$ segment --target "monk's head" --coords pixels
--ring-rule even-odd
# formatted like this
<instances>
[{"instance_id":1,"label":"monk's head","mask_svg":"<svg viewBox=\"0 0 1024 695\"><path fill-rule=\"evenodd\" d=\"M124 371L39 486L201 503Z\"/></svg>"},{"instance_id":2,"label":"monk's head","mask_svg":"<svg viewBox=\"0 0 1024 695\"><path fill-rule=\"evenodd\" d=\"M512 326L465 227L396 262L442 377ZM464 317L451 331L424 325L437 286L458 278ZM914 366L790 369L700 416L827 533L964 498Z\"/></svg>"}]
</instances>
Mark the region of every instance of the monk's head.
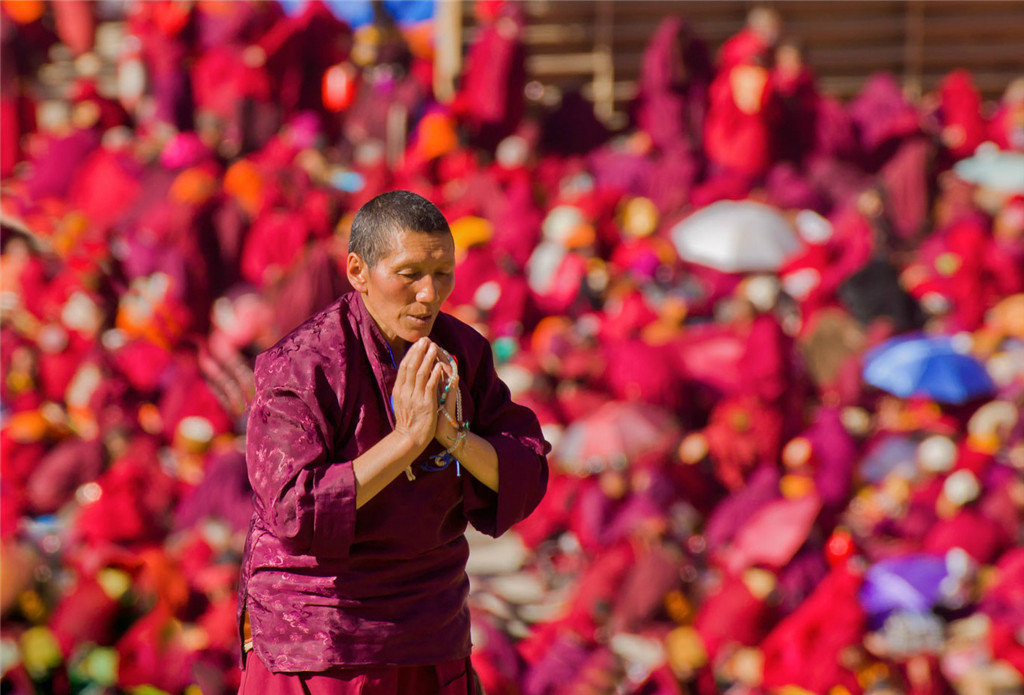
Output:
<instances>
[{"instance_id":1,"label":"monk's head","mask_svg":"<svg viewBox=\"0 0 1024 695\"><path fill-rule=\"evenodd\" d=\"M425 198L409 191L395 190L376 196L360 208L352 223L347 261L347 274L350 283L361 296L370 314L392 347L401 350L405 345L429 335L442 305L452 291L454 284L455 246L448 223L436 206Z\"/></svg>"}]
</instances>

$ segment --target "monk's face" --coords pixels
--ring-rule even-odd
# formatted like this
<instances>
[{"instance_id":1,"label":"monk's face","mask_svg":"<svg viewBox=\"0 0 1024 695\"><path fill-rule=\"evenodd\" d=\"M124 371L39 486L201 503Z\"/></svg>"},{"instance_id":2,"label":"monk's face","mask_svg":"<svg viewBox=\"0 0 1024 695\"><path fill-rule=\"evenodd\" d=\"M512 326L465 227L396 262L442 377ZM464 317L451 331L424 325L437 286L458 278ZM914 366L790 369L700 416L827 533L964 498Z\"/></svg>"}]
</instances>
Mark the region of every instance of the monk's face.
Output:
<instances>
[{"instance_id":1,"label":"monk's face","mask_svg":"<svg viewBox=\"0 0 1024 695\"><path fill-rule=\"evenodd\" d=\"M455 248L452 236L447 233L426 233L401 230L393 235L391 252L370 268L354 252L348 255L348 276L353 287L360 293L369 312L391 346L401 352L407 344L429 335L443 303L451 293L454 285Z\"/></svg>"}]
</instances>

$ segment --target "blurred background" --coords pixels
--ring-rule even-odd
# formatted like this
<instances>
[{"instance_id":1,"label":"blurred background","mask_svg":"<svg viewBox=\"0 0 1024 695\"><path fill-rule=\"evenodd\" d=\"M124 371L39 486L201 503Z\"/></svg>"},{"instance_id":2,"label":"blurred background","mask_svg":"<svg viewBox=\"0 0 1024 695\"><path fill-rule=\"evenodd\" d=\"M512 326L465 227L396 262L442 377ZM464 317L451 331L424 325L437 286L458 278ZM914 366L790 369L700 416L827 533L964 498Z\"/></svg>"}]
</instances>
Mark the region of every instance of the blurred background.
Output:
<instances>
[{"instance_id":1,"label":"blurred background","mask_svg":"<svg viewBox=\"0 0 1024 695\"><path fill-rule=\"evenodd\" d=\"M343 267L352 215L379 192L404 187L434 200L450 221L457 248L457 283L446 309L487 335L512 397L535 410L553 447L548 495L533 515L497 541L470 532L474 662L489 695L588 693L783 695L1017 693L1024 691L1024 75L1024 4L1007 2L308 1L0 1L0 668L2 693L231 693L239 682L238 565L252 508L243 452L254 356L348 289Z\"/></svg>"}]
</instances>

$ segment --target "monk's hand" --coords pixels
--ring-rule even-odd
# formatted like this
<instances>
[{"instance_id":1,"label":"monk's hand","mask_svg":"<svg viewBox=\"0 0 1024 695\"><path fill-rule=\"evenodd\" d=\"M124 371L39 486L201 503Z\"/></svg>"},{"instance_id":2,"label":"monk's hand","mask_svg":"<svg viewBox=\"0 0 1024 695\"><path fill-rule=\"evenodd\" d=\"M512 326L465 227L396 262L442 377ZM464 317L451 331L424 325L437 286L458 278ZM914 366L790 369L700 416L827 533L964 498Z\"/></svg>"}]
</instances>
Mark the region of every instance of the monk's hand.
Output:
<instances>
[{"instance_id":1,"label":"monk's hand","mask_svg":"<svg viewBox=\"0 0 1024 695\"><path fill-rule=\"evenodd\" d=\"M438 417L437 406L439 387L443 372L437 360L438 347L427 338L421 338L409 348L399 365L395 386L392 393L396 424L395 431L408 438L411 443L420 450L424 449L436 435Z\"/></svg>"}]
</instances>

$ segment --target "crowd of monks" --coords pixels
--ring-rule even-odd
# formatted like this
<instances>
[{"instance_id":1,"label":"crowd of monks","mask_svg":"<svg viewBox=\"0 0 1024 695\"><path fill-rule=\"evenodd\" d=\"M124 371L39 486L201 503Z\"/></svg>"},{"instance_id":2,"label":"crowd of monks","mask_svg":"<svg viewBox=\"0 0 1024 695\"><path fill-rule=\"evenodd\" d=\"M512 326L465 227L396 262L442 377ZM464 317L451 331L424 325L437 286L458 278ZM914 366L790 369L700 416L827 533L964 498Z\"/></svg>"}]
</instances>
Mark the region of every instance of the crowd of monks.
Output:
<instances>
[{"instance_id":1,"label":"crowd of monks","mask_svg":"<svg viewBox=\"0 0 1024 695\"><path fill-rule=\"evenodd\" d=\"M410 189L435 202L450 221L457 249L456 287L445 309L486 335L514 399L533 408L553 446L548 493L538 510L492 546L476 538L471 562L474 664L489 695L599 693L777 695L1012 693L1024 687L1024 126L1024 77L985 102L967 71L955 70L923 98L909 100L893 75L875 74L845 103L818 90L813 70L775 12L755 7L745 26L714 52L682 17L667 17L647 47L627 127L611 132L581 95L568 90L550 107L525 71L524 8L511 0L475 2L478 25L453 101L436 98L429 19L402 17L418 3L382 3L355 19L322 2L52 3L0 2L0 209L3 233L0 284L0 547L3 564L0 653L4 692L234 693L239 681L238 564L252 509L243 446L254 356L349 288L344 273L348 228L359 205L386 189ZM951 339L989 375L984 387L959 398L920 389L904 394L864 378L872 350L907 336ZM755 220L738 231L735 264L703 262L682 250L677 233L695 213L723 203L757 204L788 224L796 243L780 264L751 263L743 246L760 233Z\"/></svg>"}]
</instances>

